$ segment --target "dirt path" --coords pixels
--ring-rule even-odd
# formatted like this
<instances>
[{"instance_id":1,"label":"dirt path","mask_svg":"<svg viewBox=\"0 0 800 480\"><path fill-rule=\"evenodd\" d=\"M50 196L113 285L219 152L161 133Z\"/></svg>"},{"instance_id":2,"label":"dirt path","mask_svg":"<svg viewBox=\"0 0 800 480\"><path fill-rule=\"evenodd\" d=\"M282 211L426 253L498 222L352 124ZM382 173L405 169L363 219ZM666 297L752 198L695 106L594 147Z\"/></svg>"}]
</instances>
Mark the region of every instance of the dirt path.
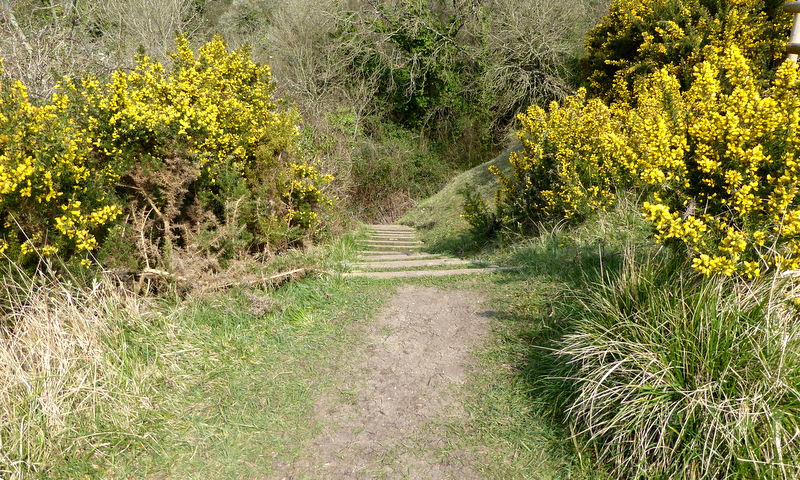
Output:
<instances>
[{"instance_id":1,"label":"dirt path","mask_svg":"<svg viewBox=\"0 0 800 480\"><path fill-rule=\"evenodd\" d=\"M369 328L365 350L353 353L352 364L339 391L323 398L317 405L316 416L326 426L323 434L315 440L306 457L295 465L288 467L277 477L285 479L454 479L465 480L481 478L472 467L469 453L437 455L444 443L431 426L431 422L445 418L450 422L466 420L457 395L457 388L465 382L472 353L486 338L488 331L488 316L474 293L404 285Z\"/></svg>"}]
</instances>

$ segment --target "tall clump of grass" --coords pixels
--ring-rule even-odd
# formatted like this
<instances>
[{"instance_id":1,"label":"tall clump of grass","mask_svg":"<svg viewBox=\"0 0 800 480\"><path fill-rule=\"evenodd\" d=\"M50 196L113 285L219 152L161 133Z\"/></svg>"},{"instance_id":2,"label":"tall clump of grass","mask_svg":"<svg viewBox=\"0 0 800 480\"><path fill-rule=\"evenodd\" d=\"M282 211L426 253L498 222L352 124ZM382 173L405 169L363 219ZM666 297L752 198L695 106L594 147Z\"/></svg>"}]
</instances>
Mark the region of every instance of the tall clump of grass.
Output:
<instances>
[{"instance_id":1,"label":"tall clump of grass","mask_svg":"<svg viewBox=\"0 0 800 480\"><path fill-rule=\"evenodd\" d=\"M84 459L89 466L97 461L97 447L129 437L136 437L136 409L148 403L145 388L150 372L128 364L129 353L125 344L117 344L124 331L145 328L151 318L146 301L108 282L96 282L89 288L79 288L51 278L38 277L12 281L5 277L0 296L2 303L0 330L0 477L8 480L27 478L34 475L59 476L56 472L65 459Z\"/></svg>"},{"instance_id":2,"label":"tall clump of grass","mask_svg":"<svg viewBox=\"0 0 800 480\"><path fill-rule=\"evenodd\" d=\"M790 282L774 280L742 285L730 279L702 280L682 268L672 268L664 262L652 260L639 264L629 259L619 273L611 274L582 297L576 313L576 332L566 337L559 353L567 358L574 368L571 379L577 391L569 413L577 430L587 436L601 460L614 466L618 478L677 479L800 479L800 320L792 299L800 296L800 288Z\"/></svg>"}]
</instances>

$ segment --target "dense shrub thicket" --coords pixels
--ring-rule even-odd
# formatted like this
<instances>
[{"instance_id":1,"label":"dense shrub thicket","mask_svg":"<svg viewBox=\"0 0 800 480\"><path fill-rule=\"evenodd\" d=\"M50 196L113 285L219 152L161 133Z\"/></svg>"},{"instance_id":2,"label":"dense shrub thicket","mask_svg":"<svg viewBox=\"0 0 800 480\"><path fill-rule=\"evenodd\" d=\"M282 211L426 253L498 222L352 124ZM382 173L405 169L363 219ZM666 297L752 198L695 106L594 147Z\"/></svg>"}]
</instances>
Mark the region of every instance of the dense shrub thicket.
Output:
<instances>
[{"instance_id":1,"label":"dense shrub thicket","mask_svg":"<svg viewBox=\"0 0 800 480\"><path fill-rule=\"evenodd\" d=\"M340 13L331 38L338 59L343 63L344 82L353 86L365 83L373 90L371 101L376 111L391 121L406 127L423 129L429 137L441 145L444 160L468 167L480 162L503 137L516 112L529 103L542 103L565 96L570 89L582 35L593 23L603 4L599 0L554 6L552 2L534 1L523 5L505 0L480 2L456 1L405 0L399 2L391 1L355 3L356 7ZM460 140L458 148L449 147L454 138Z\"/></svg>"},{"instance_id":2,"label":"dense shrub thicket","mask_svg":"<svg viewBox=\"0 0 800 480\"><path fill-rule=\"evenodd\" d=\"M756 73L763 78L782 62L791 17L782 11L783 2L772 0L657 0L649 2L614 1L602 22L589 32L584 67L591 93L608 98L617 98L632 85L636 78L652 73L666 66L685 88L693 80L693 67L705 59L706 46L721 51L735 44L753 64Z\"/></svg>"},{"instance_id":3,"label":"dense shrub thicket","mask_svg":"<svg viewBox=\"0 0 800 480\"><path fill-rule=\"evenodd\" d=\"M20 82L3 84L0 90L0 162L2 220L0 247L9 259L29 267L52 255L73 263L90 264L96 253L107 266L171 268L172 253L182 250L228 258L244 250L256 252L280 248L314 233L321 223L317 212L330 201L320 189L332 179L289 156L298 135L296 112L278 107L269 68L251 61L248 50L228 51L221 38L210 41L195 53L184 38L179 37L170 72L162 64L140 55L133 70L115 72L105 84L91 75L82 79L65 78L49 102L33 102Z\"/></svg>"},{"instance_id":4,"label":"dense shrub thicket","mask_svg":"<svg viewBox=\"0 0 800 480\"><path fill-rule=\"evenodd\" d=\"M479 164L502 148L515 114L527 105L562 98L570 91L584 34L594 24L607 4L606 0L568 1L533 0L521 3L509 0L358 0L347 2L331 0L234 0L216 23L209 17L209 22L235 43L253 43L256 58L268 59L281 85L281 94L297 104L304 117L304 142L314 144L326 167L337 176L336 191L344 203L364 219L381 220L394 219L414 202L440 187L450 173ZM385 167L389 160L362 154L367 151L392 156L394 170L402 173L375 189L375 172Z\"/></svg>"},{"instance_id":5,"label":"dense shrub thicket","mask_svg":"<svg viewBox=\"0 0 800 480\"><path fill-rule=\"evenodd\" d=\"M797 196L796 142L798 98L798 68L792 63L782 64L765 83L764 67L751 47L741 48L731 39L724 48L709 44L703 50L703 60L691 65L691 81L682 81L679 68L688 68L686 62L670 63L634 80L631 91L620 90L616 101L609 104L582 91L560 104L554 103L548 111L535 106L519 116L522 126L519 136L525 147L525 153L511 156L512 170L509 175L497 174L503 187L498 191L498 213L505 226L522 230L535 228L537 222L560 218L577 219L613 204L621 191L637 191L645 218L653 224L657 240L679 246L690 254L695 269L705 274L742 275L753 278L771 269L790 270L800 266L797 222L800 217L800 200ZM617 19L623 2L617 2L609 17ZM763 24L758 39L777 29ZM735 8L727 4L718 11L731 17Z\"/></svg>"},{"instance_id":6,"label":"dense shrub thicket","mask_svg":"<svg viewBox=\"0 0 800 480\"><path fill-rule=\"evenodd\" d=\"M81 76L89 71L103 81L113 71L133 68L133 53L139 51L169 68L172 62L168 54L175 31L183 32L198 45L220 32L232 46L251 45L254 60L270 64L281 88L279 95L296 105L303 118L300 141L310 156L320 159L320 169L338 177L333 189L344 207L362 219L383 220L397 217L408 206L443 184L445 175L478 164L501 149L516 113L527 105L562 98L572 89L583 37L607 8L607 0L532 1L492 0L358 0L343 2L336 0L108 0L101 2L21 0L0 3L0 50L6 58L6 79L23 81L34 100L50 98L61 75ZM409 169L422 174L402 175L380 190L373 189L373 159L361 154L369 150L394 156L399 170ZM346 129L336 122L342 117L352 119Z\"/></svg>"}]
</instances>

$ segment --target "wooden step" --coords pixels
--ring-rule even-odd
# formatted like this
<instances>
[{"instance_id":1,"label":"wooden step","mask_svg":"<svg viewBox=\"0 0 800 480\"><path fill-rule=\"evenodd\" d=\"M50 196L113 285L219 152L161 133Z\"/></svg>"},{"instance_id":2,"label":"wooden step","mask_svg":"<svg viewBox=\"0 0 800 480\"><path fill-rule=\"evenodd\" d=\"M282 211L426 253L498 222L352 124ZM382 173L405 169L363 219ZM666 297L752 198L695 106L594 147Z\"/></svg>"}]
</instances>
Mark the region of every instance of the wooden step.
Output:
<instances>
[{"instance_id":1,"label":"wooden step","mask_svg":"<svg viewBox=\"0 0 800 480\"><path fill-rule=\"evenodd\" d=\"M388 232L392 233L397 232L415 232L416 230L410 227L402 225L368 225L368 228L373 231L380 232Z\"/></svg>"},{"instance_id":2,"label":"wooden step","mask_svg":"<svg viewBox=\"0 0 800 480\"><path fill-rule=\"evenodd\" d=\"M404 268L434 267L451 266L460 266L473 265L473 262L459 259L445 258L439 259L415 260L382 261L364 262L353 265L358 268L369 269L381 269Z\"/></svg>"},{"instance_id":3,"label":"wooden step","mask_svg":"<svg viewBox=\"0 0 800 480\"><path fill-rule=\"evenodd\" d=\"M363 255L359 260L363 262L370 261L385 261L389 262L391 261L414 260L427 260L444 258L440 255L434 254L429 254L421 252L412 252L414 251L408 253L394 252L388 254L376 255Z\"/></svg>"},{"instance_id":4,"label":"wooden step","mask_svg":"<svg viewBox=\"0 0 800 480\"><path fill-rule=\"evenodd\" d=\"M424 243L417 241L394 241L372 240L368 240L364 243L368 244L366 245L381 246L387 245L392 246L420 246Z\"/></svg>"},{"instance_id":5,"label":"wooden step","mask_svg":"<svg viewBox=\"0 0 800 480\"><path fill-rule=\"evenodd\" d=\"M415 237L417 232L412 231L372 231L368 233L372 237Z\"/></svg>"},{"instance_id":6,"label":"wooden step","mask_svg":"<svg viewBox=\"0 0 800 480\"><path fill-rule=\"evenodd\" d=\"M423 245L397 245L381 244L379 245L366 245L362 246L361 253L367 253L374 254L375 251L416 251L420 249Z\"/></svg>"},{"instance_id":7,"label":"wooden step","mask_svg":"<svg viewBox=\"0 0 800 480\"><path fill-rule=\"evenodd\" d=\"M475 275L480 274L493 273L505 270L498 268L474 268L472 269L466 268L464 269L442 270L416 270L396 271L388 272L384 271L372 272L360 272L344 273L345 277L371 278L380 279L415 278L430 277L438 277L460 275Z\"/></svg>"},{"instance_id":8,"label":"wooden step","mask_svg":"<svg viewBox=\"0 0 800 480\"><path fill-rule=\"evenodd\" d=\"M417 239L416 235L412 234L371 234L369 239L378 240L415 240Z\"/></svg>"}]
</instances>

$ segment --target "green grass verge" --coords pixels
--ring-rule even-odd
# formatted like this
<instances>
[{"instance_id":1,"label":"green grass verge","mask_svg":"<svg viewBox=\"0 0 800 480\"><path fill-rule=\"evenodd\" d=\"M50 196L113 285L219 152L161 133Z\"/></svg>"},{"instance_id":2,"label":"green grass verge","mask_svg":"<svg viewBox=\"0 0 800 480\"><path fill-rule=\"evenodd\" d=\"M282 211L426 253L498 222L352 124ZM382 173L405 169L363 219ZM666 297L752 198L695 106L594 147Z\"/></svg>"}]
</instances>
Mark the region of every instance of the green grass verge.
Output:
<instances>
[{"instance_id":1,"label":"green grass verge","mask_svg":"<svg viewBox=\"0 0 800 480\"><path fill-rule=\"evenodd\" d=\"M162 392L160 408L153 413L157 418L154 433L157 449L148 454L127 457L114 476L122 478L134 478L161 473L170 478L251 478L270 474L273 465L290 461L302 452L302 446L318 433L319 426L312 422L314 401L320 393L332 387L330 379L348 346L357 341L357 326L376 311L387 292L377 288L365 290L336 277L327 276L292 283L271 296L280 311L262 316L252 313L253 302L245 292L235 292L188 307L176 317L179 329L175 334L183 337L183 343L195 348L179 371L177 381Z\"/></svg>"},{"instance_id":2,"label":"green grass verge","mask_svg":"<svg viewBox=\"0 0 800 480\"><path fill-rule=\"evenodd\" d=\"M128 425L117 423L118 435L106 435L111 441L93 455L64 459L64 463L52 466L42 478L155 478L197 479L268 478L275 467L291 461L302 453L303 446L318 433L320 426L309 420L317 397L332 386L332 376L352 344L359 341L359 329L377 310L391 292L382 285L350 282L336 275L317 274L273 290L237 288L196 300L164 301L156 309L160 314L145 328L133 325L107 342L131 378L143 370L151 380L147 392L131 392L131 400L147 402L129 405ZM289 255L269 268L279 269L300 263L331 271L343 262L353 260L359 232L313 253ZM102 426L86 425L86 435Z\"/></svg>"}]
</instances>

